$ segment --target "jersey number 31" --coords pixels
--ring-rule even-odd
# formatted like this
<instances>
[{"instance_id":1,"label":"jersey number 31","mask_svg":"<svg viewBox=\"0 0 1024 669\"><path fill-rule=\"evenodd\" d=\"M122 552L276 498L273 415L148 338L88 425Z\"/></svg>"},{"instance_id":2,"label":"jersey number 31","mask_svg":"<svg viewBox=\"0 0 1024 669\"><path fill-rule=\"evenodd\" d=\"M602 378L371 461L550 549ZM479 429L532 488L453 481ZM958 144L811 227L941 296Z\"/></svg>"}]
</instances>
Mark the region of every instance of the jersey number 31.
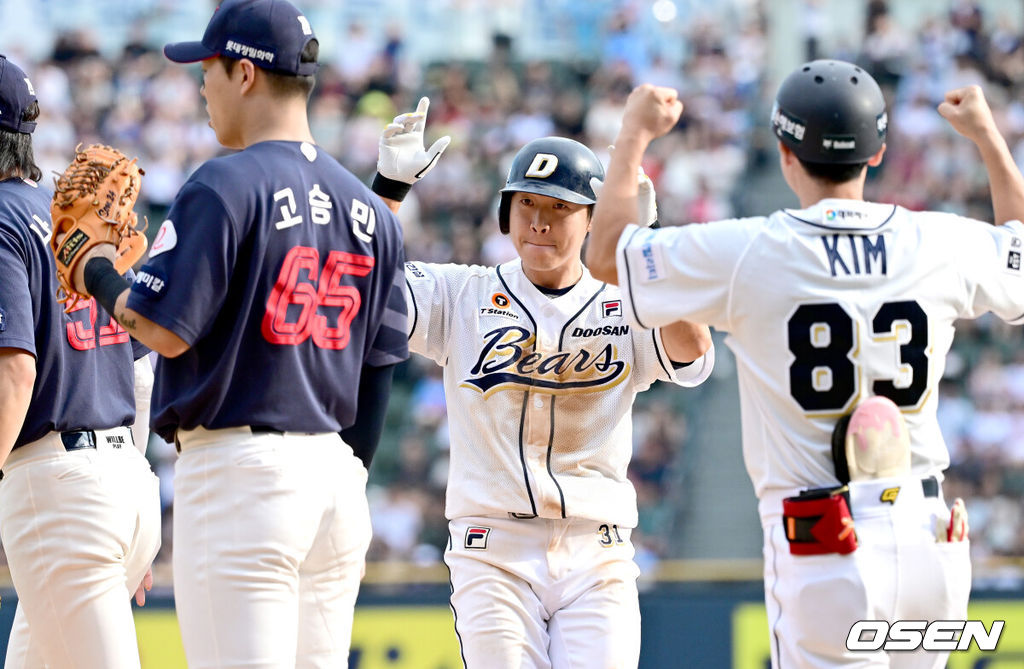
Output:
<instances>
[{"instance_id":1,"label":"jersey number 31","mask_svg":"<svg viewBox=\"0 0 1024 669\"><path fill-rule=\"evenodd\" d=\"M333 350L345 349L349 342L350 326L361 305L361 297L357 287L342 285L342 279L346 274L364 278L372 269L375 261L372 257L337 251L330 251L321 271L319 251L311 247L297 246L289 250L268 300L261 327L264 338L272 344L299 345L311 337L316 347ZM333 322L329 322L328 316L320 313L321 309L331 314Z\"/></svg>"}]
</instances>

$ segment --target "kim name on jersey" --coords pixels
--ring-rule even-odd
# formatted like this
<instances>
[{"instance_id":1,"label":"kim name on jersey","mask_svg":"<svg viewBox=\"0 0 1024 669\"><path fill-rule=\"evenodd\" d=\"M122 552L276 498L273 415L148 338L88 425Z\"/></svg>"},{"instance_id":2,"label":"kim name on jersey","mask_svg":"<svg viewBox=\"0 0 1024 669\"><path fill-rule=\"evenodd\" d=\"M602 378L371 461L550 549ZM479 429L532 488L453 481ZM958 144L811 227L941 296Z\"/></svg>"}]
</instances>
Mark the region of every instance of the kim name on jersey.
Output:
<instances>
[{"instance_id":1,"label":"kim name on jersey","mask_svg":"<svg viewBox=\"0 0 1024 669\"><path fill-rule=\"evenodd\" d=\"M821 239L829 265L832 277L868 274L876 274L887 275L887 256L884 236L880 234L872 239L869 235L839 234L822 235Z\"/></svg>"},{"instance_id":2,"label":"kim name on jersey","mask_svg":"<svg viewBox=\"0 0 1024 669\"><path fill-rule=\"evenodd\" d=\"M592 393L614 387L627 378L631 369L628 363L618 358L618 347L610 342L594 349L584 347L571 350L544 353L535 351L535 335L527 329L517 326L509 326L494 329L483 335L484 344L468 378L461 383L459 387L472 388L484 393L485 398L500 390L516 389L523 390L535 389L553 394ZM609 329L624 329L624 326Z\"/></svg>"}]
</instances>

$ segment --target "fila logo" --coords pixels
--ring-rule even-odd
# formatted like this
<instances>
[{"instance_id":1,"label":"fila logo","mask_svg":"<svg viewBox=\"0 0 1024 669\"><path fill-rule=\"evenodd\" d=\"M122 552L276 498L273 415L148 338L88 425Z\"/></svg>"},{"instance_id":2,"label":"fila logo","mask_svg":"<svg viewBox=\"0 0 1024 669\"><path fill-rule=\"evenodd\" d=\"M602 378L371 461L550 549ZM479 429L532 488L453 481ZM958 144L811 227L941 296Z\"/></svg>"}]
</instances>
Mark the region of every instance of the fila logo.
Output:
<instances>
[{"instance_id":1,"label":"fila logo","mask_svg":"<svg viewBox=\"0 0 1024 669\"><path fill-rule=\"evenodd\" d=\"M602 307L602 316L605 318L622 315L621 304L621 300L614 300L612 301L603 301L601 305Z\"/></svg>"},{"instance_id":2,"label":"fila logo","mask_svg":"<svg viewBox=\"0 0 1024 669\"><path fill-rule=\"evenodd\" d=\"M900 491L900 487L891 487L893 488L888 488L883 491L880 496L880 502L887 502L894 505Z\"/></svg>"},{"instance_id":3,"label":"fila logo","mask_svg":"<svg viewBox=\"0 0 1024 669\"><path fill-rule=\"evenodd\" d=\"M536 178L547 178L554 172L558 165L558 158L554 154L542 153L538 153L525 173L525 177Z\"/></svg>"},{"instance_id":4,"label":"fila logo","mask_svg":"<svg viewBox=\"0 0 1024 669\"><path fill-rule=\"evenodd\" d=\"M491 528L479 526L471 526L466 530L465 545L465 549L480 550L486 550L487 546L487 541Z\"/></svg>"}]
</instances>

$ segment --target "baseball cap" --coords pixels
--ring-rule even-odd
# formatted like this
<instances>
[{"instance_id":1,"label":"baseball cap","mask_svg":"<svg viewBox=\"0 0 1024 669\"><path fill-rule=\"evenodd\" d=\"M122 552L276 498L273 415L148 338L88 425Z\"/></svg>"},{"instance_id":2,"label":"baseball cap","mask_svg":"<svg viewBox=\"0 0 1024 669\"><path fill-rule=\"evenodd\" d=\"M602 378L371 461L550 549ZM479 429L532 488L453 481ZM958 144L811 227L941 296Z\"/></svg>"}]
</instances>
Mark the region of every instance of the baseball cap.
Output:
<instances>
[{"instance_id":1,"label":"baseball cap","mask_svg":"<svg viewBox=\"0 0 1024 669\"><path fill-rule=\"evenodd\" d=\"M36 99L35 92L29 79L23 70L0 53L0 126L20 133L29 134L33 132L37 123L33 121L27 122L22 120L24 112Z\"/></svg>"},{"instance_id":2,"label":"baseball cap","mask_svg":"<svg viewBox=\"0 0 1024 669\"><path fill-rule=\"evenodd\" d=\"M300 63L301 54L307 43L315 37L308 21L295 6L285 0L225 0L215 10L201 41L169 43L163 48L166 58L179 63L193 63L220 55L236 59L247 58L263 69L294 75L313 75L317 69L317 63Z\"/></svg>"}]
</instances>

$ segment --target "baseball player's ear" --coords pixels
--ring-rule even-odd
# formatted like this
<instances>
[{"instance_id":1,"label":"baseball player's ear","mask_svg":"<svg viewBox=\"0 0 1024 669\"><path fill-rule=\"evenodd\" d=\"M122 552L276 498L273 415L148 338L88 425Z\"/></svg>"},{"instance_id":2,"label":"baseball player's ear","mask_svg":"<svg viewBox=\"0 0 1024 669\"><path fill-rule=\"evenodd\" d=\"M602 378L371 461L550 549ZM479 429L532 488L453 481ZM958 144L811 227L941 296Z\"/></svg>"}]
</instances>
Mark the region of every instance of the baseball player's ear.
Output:
<instances>
[{"instance_id":1,"label":"baseball player's ear","mask_svg":"<svg viewBox=\"0 0 1024 669\"><path fill-rule=\"evenodd\" d=\"M256 66L248 59L240 59L234 69L239 73L241 78L239 83L243 94L249 92L255 84L256 72Z\"/></svg>"},{"instance_id":2,"label":"baseball player's ear","mask_svg":"<svg viewBox=\"0 0 1024 669\"><path fill-rule=\"evenodd\" d=\"M780 155L783 160L787 165L796 160L795 155L790 148L780 141L777 144Z\"/></svg>"},{"instance_id":3,"label":"baseball player's ear","mask_svg":"<svg viewBox=\"0 0 1024 669\"><path fill-rule=\"evenodd\" d=\"M873 155L868 161L868 165L872 167L877 167L882 161L887 146L884 142L881 147L876 154Z\"/></svg>"}]
</instances>

